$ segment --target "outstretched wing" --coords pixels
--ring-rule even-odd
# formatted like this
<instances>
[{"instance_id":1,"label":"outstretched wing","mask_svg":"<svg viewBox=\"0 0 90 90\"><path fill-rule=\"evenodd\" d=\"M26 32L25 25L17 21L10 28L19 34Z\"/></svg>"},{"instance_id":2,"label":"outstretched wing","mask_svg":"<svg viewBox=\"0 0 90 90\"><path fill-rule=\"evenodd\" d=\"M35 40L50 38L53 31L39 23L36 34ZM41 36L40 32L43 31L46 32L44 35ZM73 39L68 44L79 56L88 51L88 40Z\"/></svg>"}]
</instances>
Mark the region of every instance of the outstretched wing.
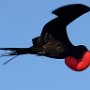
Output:
<instances>
[{"instance_id":1,"label":"outstretched wing","mask_svg":"<svg viewBox=\"0 0 90 90\"><path fill-rule=\"evenodd\" d=\"M90 11L90 7L87 6L82 4L73 4L69 5L63 6L53 11L52 13L56 15L61 18L61 20L62 24L66 25L66 26L74 20L76 19L87 12Z\"/></svg>"},{"instance_id":2,"label":"outstretched wing","mask_svg":"<svg viewBox=\"0 0 90 90\"><path fill-rule=\"evenodd\" d=\"M64 58L72 53L72 52L74 48L74 46L70 41L67 34L66 27L66 26L74 20L82 15L87 12L90 11L90 8L84 5L80 4L70 4L72 5L67 5L59 8L53 11L53 14L57 15L58 17L55 18L46 24L43 29L41 35L38 40L35 40L39 42L38 43L36 42L37 44L35 45L42 47L42 48L46 55L47 56L51 57L56 56L55 58L59 58L57 57L62 58L62 57ZM58 48L60 49L57 49Z\"/></svg>"},{"instance_id":3,"label":"outstretched wing","mask_svg":"<svg viewBox=\"0 0 90 90\"><path fill-rule=\"evenodd\" d=\"M80 4L70 4L72 5L67 5L59 8L53 11L53 14L57 15L59 17L57 17L46 24L43 29L41 35L41 41L45 42L46 41L47 33L57 40L65 45L65 49L68 51L73 48L73 45L70 41L68 37L66 29L67 25L77 18L84 14L85 13L89 11L90 11L90 8L84 5ZM49 41L48 39L47 41Z\"/></svg>"},{"instance_id":4,"label":"outstretched wing","mask_svg":"<svg viewBox=\"0 0 90 90\"><path fill-rule=\"evenodd\" d=\"M80 4L70 4L72 5L67 5L59 8L53 11L52 13L58 16L59 17L57 17L46 24L43 29L41 34L42 38L43 38L43 37L47 32L55 36L56 37L60 38L59 39L63 38L62 39L65 37L66 39L66 34L65 29L66 31L66 26L74 20L76 19L87 12L90 11L90 8L88 6Z\"/></svg>"}]
</instances>

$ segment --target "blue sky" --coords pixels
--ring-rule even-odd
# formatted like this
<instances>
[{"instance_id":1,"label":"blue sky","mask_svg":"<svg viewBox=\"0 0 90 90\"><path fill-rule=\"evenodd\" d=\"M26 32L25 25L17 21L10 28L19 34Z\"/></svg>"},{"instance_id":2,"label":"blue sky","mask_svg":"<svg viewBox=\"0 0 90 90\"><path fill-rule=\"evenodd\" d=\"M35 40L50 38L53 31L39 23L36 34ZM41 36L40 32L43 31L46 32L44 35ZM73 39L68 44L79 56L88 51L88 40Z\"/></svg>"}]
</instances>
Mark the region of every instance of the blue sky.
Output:
<instances>
[{"instance_id":1,"label":"blue sky","mask_svg":"<svg viewBox=\"0 0 90 90\"><path fill-rule=\"evenodd\" d=\"M76 72L71 70L64 64L64 60L63 59L59 60L53 59L46 57L41 57L33 55L24 55L18 57L8 64L4 66L2 66L2 63L9 59L11 57L8 57L0 58L0 90L90 90L90 68L82 72ZM49 21L55 17L55 15L51 14L51 11L63 5L74 3L79 3L87 5L90 7L90 0L0 0L0 47L29 47L32 45L32 41L30 40L36 36L40 35L40 33L44 25ZM88 13L87 13L76 20L67 27L68 31L69 38L72 42L75 45L84 44L89 50L90 48L90 39L89 41L90 35L90 12Z\"/></svg>"}]
</instances>

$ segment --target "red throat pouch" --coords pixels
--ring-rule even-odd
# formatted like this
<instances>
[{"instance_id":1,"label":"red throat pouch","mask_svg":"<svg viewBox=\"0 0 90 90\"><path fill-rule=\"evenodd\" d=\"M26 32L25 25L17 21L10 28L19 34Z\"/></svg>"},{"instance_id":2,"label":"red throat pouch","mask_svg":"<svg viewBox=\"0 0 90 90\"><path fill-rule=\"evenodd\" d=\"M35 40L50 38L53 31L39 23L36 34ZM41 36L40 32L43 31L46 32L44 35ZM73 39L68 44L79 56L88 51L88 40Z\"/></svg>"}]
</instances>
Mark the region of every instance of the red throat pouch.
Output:
<instances>
[{"instance_id":1,"label":"red throat pouch","mask_svg":"<svg viewBox=\"0 0 90 90\"><path fill-rule=\"evenodd\" d=\"M90 52L88 51L86 51L83 55L81 59L77 59L73 57L70 56L65 58L65 64L71 69L75 71L82 71L86 69L87 69L90 64Z\"/></svg>"}]
</instances>

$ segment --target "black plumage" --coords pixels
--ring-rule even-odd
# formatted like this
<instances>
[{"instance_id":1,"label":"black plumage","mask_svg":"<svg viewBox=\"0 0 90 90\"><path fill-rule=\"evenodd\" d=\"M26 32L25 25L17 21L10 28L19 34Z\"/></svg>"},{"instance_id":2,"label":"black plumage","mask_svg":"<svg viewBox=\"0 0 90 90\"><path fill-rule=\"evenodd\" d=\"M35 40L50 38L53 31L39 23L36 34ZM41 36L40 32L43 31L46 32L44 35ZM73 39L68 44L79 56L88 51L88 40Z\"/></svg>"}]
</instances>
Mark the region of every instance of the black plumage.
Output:
<instances>
[{"instance_id":1,"label":"black plumage","mask_svg":"<svg viewBox=\"0 0 90 90\"><path fill-rule=\"evenodd\" d=\"M56 15L57 15L57 17L50 21L44 26L40 36L38 37L34 37L36 38L32 39L33 44L34 45L28 48L0 48L0 50L9 50L12 52L8 54L3 54L3 56L17 55L28 54L35 54L47 56L52 58L56 58L60 59L65 58L68 56L72 56L76 58L80 58L85 50L86 52L87 50L88 49L84 46L83 45L75 46L71 43L68 37L66 29L68 24L69 24L76 19L85 13L89 11L90 11L90 8L88 6L80 4L70 4L72 5L67 5L59 8L53 11L52 13Z\"/></svg>"}]
</instances>

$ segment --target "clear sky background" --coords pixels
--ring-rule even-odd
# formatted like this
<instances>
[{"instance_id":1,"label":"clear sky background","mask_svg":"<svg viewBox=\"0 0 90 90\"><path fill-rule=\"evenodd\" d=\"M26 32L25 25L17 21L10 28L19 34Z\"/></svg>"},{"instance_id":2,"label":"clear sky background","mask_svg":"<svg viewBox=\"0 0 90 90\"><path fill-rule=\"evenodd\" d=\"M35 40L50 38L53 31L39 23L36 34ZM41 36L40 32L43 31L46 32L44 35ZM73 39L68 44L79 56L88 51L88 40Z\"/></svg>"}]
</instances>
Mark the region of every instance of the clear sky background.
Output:
<instances>
[{"instance_id":1,"label":"clear sky background","mask_svg":"<svg viewBox=\"0 0 90 90\"><path fill-rule=\"evenodd\" d=\"M18 57L11 62L4 66L2 66L2 63L9 59L11 57L8 57L0 58L0 90L90 90L90 68L89 68L82 72L76 72L69 69L65 64L63 59L60 60L48 58L49 57L30 55L24 55ZM87 5L90 7L90 0L0 0L0 47L30 47L32 44L32 38L36 37L36 36L40 35L42 29L45 24L49 21L55 17L56 16L52 14L51 11L63 5L74 3L79 3ZM68 26L68 34L70 39L74 45L84 44L89 50L90 48L90 12L85 14L76 20Z\"/></svg>"}]
</instances>

